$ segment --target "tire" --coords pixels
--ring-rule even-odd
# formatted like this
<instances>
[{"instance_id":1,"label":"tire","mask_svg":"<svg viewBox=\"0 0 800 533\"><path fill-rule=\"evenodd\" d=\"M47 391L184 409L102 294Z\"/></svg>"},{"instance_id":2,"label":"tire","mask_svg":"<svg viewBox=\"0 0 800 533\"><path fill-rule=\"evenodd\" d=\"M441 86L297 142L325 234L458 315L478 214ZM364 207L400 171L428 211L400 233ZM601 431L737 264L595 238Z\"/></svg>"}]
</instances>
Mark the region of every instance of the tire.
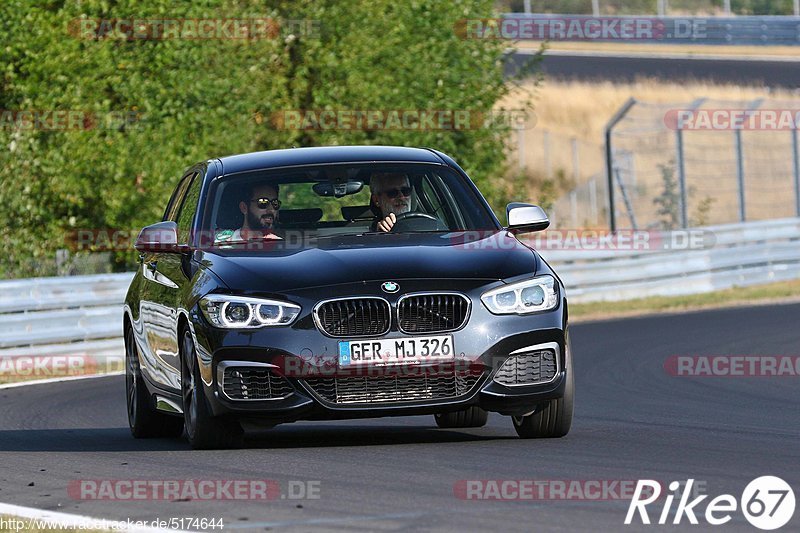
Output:
<instances>
[{"instance_id":1,"label":"tire","mask_svg":"<svg viewBox=\"0 0 800 533\"><path fill-rule=\"evenodd\" d=\"M571 427L574 407L574 376L569 345L567 345L567 352L565 360L566 378L566 383L563 397L548 401L542 409L531 415L518 417L512 417L514 427L519 437L524 438L559 438L567 435Z\"/></svg>"},{"instance_id":2,"label":"tire","mask_svg":"<svg viewBox=\"0 0 800 533\"><path fill-rule=\"evenodd\" d=\"M455 412L436 414L435 419L436 423L439 428L473 428L482 427L487 423L488 417L488 412L477 406L472 406L467 409Z\"/></svg>"},{"instance_id":3,"label":"tire","mask_svg":"<svg viewBox=\"0 0 800 533\"><path fill-rule=\"evenodd\" d=\"M126 399L129 425L131 433L134 438L147 438L166 437L173 438L180 437L183 431L183 419L156 411L150 402L150 394L142 378L138 352L131 327L125 327L125 348L126 362L125 366L126 384Z\"/></svg>"},{"instance_id":4,"label":"tire","mask_svg":"<svg viewBox=\"0 0 800 533\"><path fill-rule=\"evenodd\" d=\"M243 430L238 422L230 418L213 416L206 397L205 390L200 374L199 367L192 337L187 329L183 334L181 348L181 385L183 405L185 431L187 439L193 449L223 449L241 446L243 439Z\"/></svg>"}]
</instances>

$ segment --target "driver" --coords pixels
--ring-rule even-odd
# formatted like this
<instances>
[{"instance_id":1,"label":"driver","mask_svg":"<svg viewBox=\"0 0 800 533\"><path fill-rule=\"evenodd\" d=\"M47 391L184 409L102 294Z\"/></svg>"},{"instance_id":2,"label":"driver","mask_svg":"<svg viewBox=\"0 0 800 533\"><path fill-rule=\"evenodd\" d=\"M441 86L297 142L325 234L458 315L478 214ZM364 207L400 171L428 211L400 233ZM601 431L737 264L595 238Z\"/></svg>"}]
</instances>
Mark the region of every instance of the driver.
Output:
<instances>
[{"instance_id":1,"label":"driver","mask_svg":"<svg viewBox=\"0 0 800 533\"><path fill-rule=\"evenodd\" d=\"M411 196L412 190L408 176L404 173L394 172L374 173L370 179L371 199L371 206L378 215L372 227L372 231L390 232L395 223L398 215L411 211Z\"/></svg>"},{"instance_id":2,"label":"driver","mask_svg":"<svg viewBox=\"0 0 800 533\"><path fill-rule=\"evenodd\" d=\"M243 222L241 228L234 230L226 230L219 233L215 236L215 241L246 241L256 239L281 239L274 231L281 203L279 199L279 186L275 184L257 184L245 188L238 206L243 216Z\"/></svg>"}]
</instances>

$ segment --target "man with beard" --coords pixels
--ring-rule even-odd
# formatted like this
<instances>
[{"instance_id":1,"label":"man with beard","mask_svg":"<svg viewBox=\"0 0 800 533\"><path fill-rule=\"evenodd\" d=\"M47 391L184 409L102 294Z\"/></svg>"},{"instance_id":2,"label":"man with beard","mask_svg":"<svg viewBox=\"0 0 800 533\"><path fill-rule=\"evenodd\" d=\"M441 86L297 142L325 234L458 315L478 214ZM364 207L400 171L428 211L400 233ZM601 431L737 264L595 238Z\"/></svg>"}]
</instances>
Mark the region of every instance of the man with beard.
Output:
<instances>
[{"instance_id":1,"label":"man with beard","mask_svg":"<svg viewBox=\"0 0 800 533\"><path fill-rule=\"evenodd\" d=\"M281 239L281 237L275 234L275 224L278 218L278 214L281 204L279 197L279 185L257 184L245 188L239 208L244 218L241 228L234 231L228 230L220 232L215 236L215 241L220 242L228 241L232 242L262 239Z\"/></svg>"},{"instance_id":2,"label":"man with beard","mask_svg":"<svg viewBox=\"0 0 800 533\"><path fill-rule=\"evenodd\" d=\"M411 195L413 190L406 174L396 172L374 173L370 179L371 199L371 207L378 217L372 226L372 231L390 232L395 223L397 215L403 214L411 211Z\"/></svg>"}]
</instances>

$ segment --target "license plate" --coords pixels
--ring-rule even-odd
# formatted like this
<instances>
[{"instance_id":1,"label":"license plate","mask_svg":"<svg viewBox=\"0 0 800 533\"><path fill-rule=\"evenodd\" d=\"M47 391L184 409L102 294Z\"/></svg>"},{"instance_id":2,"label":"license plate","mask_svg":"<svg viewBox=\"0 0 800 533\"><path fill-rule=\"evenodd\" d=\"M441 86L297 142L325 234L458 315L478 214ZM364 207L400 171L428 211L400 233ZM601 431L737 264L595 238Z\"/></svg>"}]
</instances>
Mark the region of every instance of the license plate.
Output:
<instances>
[{"instance_id":1,"label":"license plate","mask_svg":"<svg viewBox=\"0 0 800 533\"><path fill-rule=\"evenodd\" d=\"M415 337L356 341L339 341L339 365L343 367L366 364L373 365L383 365L414 364L432 362L453 361L455 353L452 336Z\"/></svg>"}]
</instances>

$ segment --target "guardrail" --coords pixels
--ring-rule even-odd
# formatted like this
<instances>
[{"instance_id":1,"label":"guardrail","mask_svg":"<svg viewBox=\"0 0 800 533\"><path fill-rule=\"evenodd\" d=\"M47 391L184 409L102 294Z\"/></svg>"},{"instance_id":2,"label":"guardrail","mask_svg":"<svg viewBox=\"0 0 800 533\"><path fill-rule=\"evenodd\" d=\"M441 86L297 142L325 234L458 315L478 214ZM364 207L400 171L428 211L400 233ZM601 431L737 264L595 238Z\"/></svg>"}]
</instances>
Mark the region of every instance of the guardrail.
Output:
<instances>
[{"instance_id":1,"label":"guardrail","mask_svg":"<svg viewBox=\"0 0 800 533\"><path fill-rule=\"evenodd\" d=\"M580 303L621 300L653 296L682 295L800 278L800 218L783 219L706 227L701 230L713 239L713 246L705 249L676 251L566 250L539 250L543 257L554 266L566 285L569 302ZM121 324L123 300L133 273L0 281L0 357L12 355L119 355L123 353Z\"/></svg>"},{"instance_id":2,"label":"guardrail","mask_svg":"<svg viewBox=\"0 0 800 533\"><path fill-rule=\"evenodd\" d=\"M773 46L789 46L800 45L800 17L784 16L689 17L643 15L639 16L597 16L564 14L506 13L501 17L514 26L505 28L505 34L511 31L512 35L501 34L498 38L536 40L598 42L641 42L671 44ZM628 20L635 30L624 29L618 25ZM484 30L476 23L471 30L480 31L482 36ZM496 35L497 30L488 28L488 35Z\"/></svg>"},{"instance_id":3,"label":"guardrail","mask_svg":"<svg viewBox=\"0 0 800 533\"><path fill-rule=\"evenodd\" d=\"M118 355L123 354L122 333L122 303L134 273L84 276L41 278L0 281L0 356L19 355Z\"/></svg>"},{"instance_id":4,"label":"guardrail","mask_svg":"<svg viewBox=\"0 0 800 533\"><path fill-rule=\"evenodd\" d=\"M713 241L713 246L704 249L619 251L615 250L540 250L541 255L555 267L565 284L570 302L585 303L604 301L616 301L655 296L673 296L702 293L735 287L755 285L800 278L800 216L792 218L721 225L698 228Z\"/></svg>"}]
</instances>

